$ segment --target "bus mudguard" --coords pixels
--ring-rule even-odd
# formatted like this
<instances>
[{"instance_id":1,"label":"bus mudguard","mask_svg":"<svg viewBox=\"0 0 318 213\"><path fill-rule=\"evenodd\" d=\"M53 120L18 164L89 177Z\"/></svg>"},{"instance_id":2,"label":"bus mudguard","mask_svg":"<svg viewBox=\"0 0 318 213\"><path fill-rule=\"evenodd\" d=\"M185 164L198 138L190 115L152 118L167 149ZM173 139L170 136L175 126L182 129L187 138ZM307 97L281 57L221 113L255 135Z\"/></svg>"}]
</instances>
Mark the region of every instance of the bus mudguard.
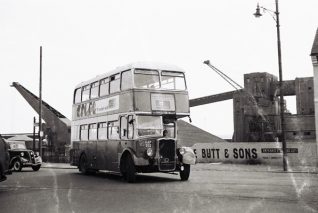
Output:
<instances>
[{"instance_id":1,"label":"bus mudguard","mask_svg":"<svg viewBox=\"0 0 318 213\"><path fill-rule=\"evenodd\" d=\"M135 165L138 166L144 166L149 165L149 163L148 159L142 158L144 157L138 158L132 149L128 147L129 148L125 148L120 156L120 159L124 156L129 153L132 157Z\"/></svg>"}]
</instances>

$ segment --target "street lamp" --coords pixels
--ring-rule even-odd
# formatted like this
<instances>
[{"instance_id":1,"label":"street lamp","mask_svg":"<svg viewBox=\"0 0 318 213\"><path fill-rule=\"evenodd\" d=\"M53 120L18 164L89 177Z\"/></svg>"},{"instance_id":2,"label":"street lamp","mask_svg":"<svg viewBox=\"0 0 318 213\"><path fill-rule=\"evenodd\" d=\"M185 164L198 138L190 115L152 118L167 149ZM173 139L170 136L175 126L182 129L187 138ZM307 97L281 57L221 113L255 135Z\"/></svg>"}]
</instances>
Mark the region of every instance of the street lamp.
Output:
<instances>
[{"instance_id":1,"label":"street lamp","mask_svg":"<svg viewBox=\"0 0 318 213\"><path fill-rule=\"evenodd\" d=\"M283 167L284 171L287 171L287 157L286 144L284 131L285 127L284 112L283 86L282 67L281 49L280 32L279 11L278 4L278 0L275 0L276 10L277 11L273 11L263 7L260 7L258 3L257 6L256 11L254 14L255 17L258 18L262 16L261 11L260 13L260 8L262 8L264 12L268 12L276 22L277 36L278 59L279 75L279 79L280 99L280 110L281 128L281 132L280 139L282 143L283 155Z\"/></svg>"}]
</instances>

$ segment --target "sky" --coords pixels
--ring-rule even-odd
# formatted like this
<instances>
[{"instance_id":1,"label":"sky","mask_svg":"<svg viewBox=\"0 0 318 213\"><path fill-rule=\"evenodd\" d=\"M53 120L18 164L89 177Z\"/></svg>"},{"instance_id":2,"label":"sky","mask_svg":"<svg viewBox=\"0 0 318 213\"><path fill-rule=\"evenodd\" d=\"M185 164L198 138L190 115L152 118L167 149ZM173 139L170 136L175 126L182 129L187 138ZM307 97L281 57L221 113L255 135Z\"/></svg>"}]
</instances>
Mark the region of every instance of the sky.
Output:
<instances>
[{"instance_id":1,"label":"sky","mask_svg":"<svg viewBox=\"0 0 318 213\"><path fill-rule=\"evenodd\" d=\"M275 10L275 0L200 0L196 1L186 0L93 0L0 0L0 108L1 114L0 133L12 133L33 132L33 117L38 115L16 90L9 86L14 82L18 82L35 94L39 95L39 48L43 47L43 99L71 120L73 90L77 84L125 64L140 61L149 61L173 64L185 69L190 99L230 91L234 89L202 62L209 59L211 63L242 85L244 73L267 72L278 76L276 23L268 13L257 19L253 16L257 3L268 9ZM309 56L318 24L318 0L279 0L281 28L283 79L290 80L300 77L313 76L313 67ZM220 137L231 138L233 133L233 111L232 100L191 108L192 124ZM292 98L286 101L291 104L296 100Z\"/></svg>"}]
</instances>

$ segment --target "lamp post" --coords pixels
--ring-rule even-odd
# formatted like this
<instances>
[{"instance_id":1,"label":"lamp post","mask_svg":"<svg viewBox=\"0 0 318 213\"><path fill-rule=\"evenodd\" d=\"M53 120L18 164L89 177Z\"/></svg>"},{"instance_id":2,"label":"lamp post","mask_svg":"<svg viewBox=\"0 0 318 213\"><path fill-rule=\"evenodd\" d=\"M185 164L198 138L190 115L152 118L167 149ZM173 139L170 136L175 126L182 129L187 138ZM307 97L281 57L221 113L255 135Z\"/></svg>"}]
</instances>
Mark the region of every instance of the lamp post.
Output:
<instances>
[{"instance_id":1,"label":"lamp post","mask_svg":"<svg viewBox=\"0 0 318 213\"><path fill-rule=\"evenodd\" d=\"M262 16L261 11L260 13L260 8L262 8L264 12L268 12L276 22L277 36L278 59L279 75L279 79L280 99L280 112L281 128L281 132L280 139L282 143L283 155L283 167L284 171L287 171L287 153L286 149L285 132L285 127L284 110L284 106L283 87L282 66L281 48L280 31L279 11L278 4L278 0L275 0L276 10L274 11L259 6L259 3L257 6L256 11L254 14L255 17L258 18Z\"/></svg>"}]
</instances>

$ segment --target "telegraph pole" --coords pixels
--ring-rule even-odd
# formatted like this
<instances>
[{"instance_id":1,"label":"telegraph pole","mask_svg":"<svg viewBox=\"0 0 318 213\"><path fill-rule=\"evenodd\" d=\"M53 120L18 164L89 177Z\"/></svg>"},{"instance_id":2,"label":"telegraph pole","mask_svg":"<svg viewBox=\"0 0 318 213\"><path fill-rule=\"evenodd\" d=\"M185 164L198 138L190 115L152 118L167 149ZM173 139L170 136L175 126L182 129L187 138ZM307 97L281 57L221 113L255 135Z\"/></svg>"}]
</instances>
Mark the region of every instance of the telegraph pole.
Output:
<instances>
[{"instance_id":1,"label":"telegraph pole","mask_svg":"<svg viewBox=\"0 0 318 213\"><path fill-rule=\"evenodd\" d=\"M41 157L43 157L42 148L42 138L43 134L42 129L42 46L40 46L40 69L39 86L39 130L38 134L39 138L39 152Z\"/></svg>"},{"instance_id":2,"label":"telegraph pole","mask_svg":"<svg viewBox=\"0 0 318 213\"><path fill-rule=\"evenodd\" d=\"M34 115L33 122L33 151L35 151L35 128L36 122L36 118Z\"/></svg>"}]
</instances>

